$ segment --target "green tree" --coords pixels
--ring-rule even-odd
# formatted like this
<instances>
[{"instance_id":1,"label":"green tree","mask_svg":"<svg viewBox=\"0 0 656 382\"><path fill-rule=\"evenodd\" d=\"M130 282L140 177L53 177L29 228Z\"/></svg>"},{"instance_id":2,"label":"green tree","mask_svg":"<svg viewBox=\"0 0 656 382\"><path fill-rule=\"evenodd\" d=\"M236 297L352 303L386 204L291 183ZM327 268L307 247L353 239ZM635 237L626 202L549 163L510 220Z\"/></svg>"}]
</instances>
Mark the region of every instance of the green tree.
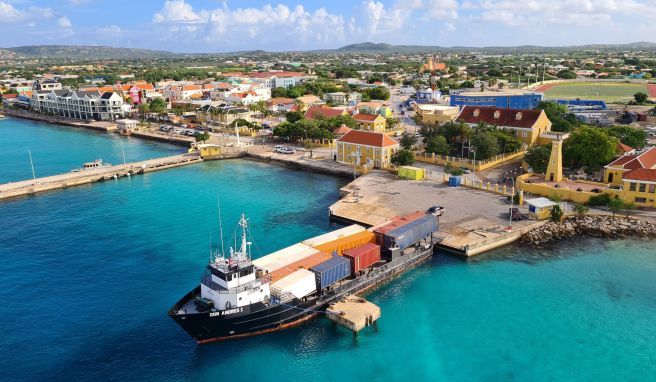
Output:
<instances>
[{"instance_id":1,"label":"green tree","mask_svg":"<svg viewBox=\"0 0 656 382\"><path fill-rule=\"evenodd\" d=\"M623 201L616 197L615 198L611 198L608 203L608 207L611 212L612 212L613 216L617 213L623 209L624 205Z\"/></svg>"},{"instance_id":2,"label":"green tree","mask_svg":"<svg viewBox=\"0 0 656 382\"><path fill-rule=\"evenodd\" d=\"M150 107L148 103L143 103L139 105L138 110L140 114L141 118L142 122L143 121L146 119L147 115L150 111Z\"/></svg>"},{"instance_id":3,"label":"green tree","mask_svg":"<svg viewBox=\"0 0 656 382\"><path fill-rule=\"evenodd\" d=\"M642 92L638 92L634 94L634 101L635 99L636 103L641 104L645 103L648 99L648 95L646 93Z\"/></svg>"},{"instance_id":4,"label":"green tree","mask_svg":"<svg viewBox=\"0 0 656 382\"><path fill-rule=\"evenodd\" d=\"M278 97L286 97L288 96L287 89L286 89L282 87L275 87L277 88L273 88L271 92L271 97L275 98Z\"/></svg>"},{"instance_id":5,"label":"green tree","mask_svg":"<svg viewBox=\"0 0 656 382\"><path fill-rule=\"evenodd\" d=\"M550 155L551 149L551 145L544 145L542 146L536 146L529 148L524 157L524 159L528 164L532 168L533 172L543 174L546 172Z\"/></svg>"},{"instance_id":6,"label":"green tree","mask_svg":"<svg viewBox=\"0 0 656 382\"><path fill-rule=\"evenodd\" d=\"M399 121L397 118L393 117L387 117L386 119L386 123L387 129L394 129L399 125Z\"/></svg>"},{"instance_id":7,"label":"green tree","mask_svg":"<svg viewBox=\"0 0 656 382\"><path fill-rule=\"evenodd\" d=\"M365 90L365 94L367 94L368 95L370 99L377 100L388 100L390 97L390 93L388 89L384 87L380 86L381 87L370 88Z\"/></svg>"},{"instance_id":8,"label":"green tree","mask_svg":"<svg viewBox=\"0 0 656 382\"><path fill-rule=\"evenodd\" d=\"M576 214L580 217L584 217L587 213L589 210L590 209L583 204L580 204L576 203L578 204L574 204L573 209Z\"/></svg>"},{"instance_id":9,"label":"green tree","mask_svg":"<svg viewBox=\"0 0 656 382\"><path fill-rule=\"evenodd\" d=\"M566 163L577 165L584 165L593 170L597 170L612 160L615 156L619 140L604 130L599 128L584 126L572 132L569 138L563 143L563 158Z\"/></svg>"},{"instance_id":10,"label":"green tree","mask_svg":"<svg viewBox=\"0 0 656 382\"><path fill-rule=\"evenodd\" d=\"M474 88L474 84L470 81L466 80L468 81L463 81L459 86L459 88Z\"/></svg>"},{"instance_id":11,"label":"green tree","mask_svg":"<svg viewBox=\"0 0 656 382\"><path fill-rule=\"evenodd\" d=\"M285 114L286 120L291 123L293 123L300 120L304 118L304 116L302 112L298 111L290 111Z\"/></svg>"},{"instance_id":12,"label":"green tree","mask_svg":"<svg viewBox=\"0 0 656 382\"><path fill-rule=\"evenodd\" d=\"M204 132L196 135L195 138L197 142L205 142L210 139L210 135L208 132Z\"/></svg>"},{"instance_id":13,"label":"green tree","mask_svg":"<svg viewBox=\"0 0 656 382\"><path fill-rule=\"evenodd\" d=\"M149 106L150 112L154 113L160 116L165 113L167 109L167 105L166 101L162 98L158 97L153 99L153 100L149 102Z\"/></svg>"},{"instance_id":14,"label":"green tree","mask_svg":"<svg viewBox=\"0 0 656 382\"><path fill-rule=\"evenodd\" d=\"M647 133L643 130L638 129L628 126L614 126L607 130L609 134L619 139L622 143L635 148L643 148L647 143Z\"/></svg>"},{"instance_id":15,"label":"green tree","mask_svg":"<svg viewBox=\"0 0 656 382\"><path fill-rule=\"evenodd\" d=\"M552 207L551 214L551 220L555 222L561 222L563 217L564 213L562 209L559 204L557 204Z\"/></svg>"},{"instance_id":16,"label":"green tree","mask_svg":"<svg viewBox=\"0 0 656 382\"><path fill-rule=\"evenodd\" d=\"M558 72L557 77L563 79L576 79L577 77L576 73L572 72L574 71L567 70L563 70L563 71Z\"/></svg>"},{"instance_id":17,"label":"green tree","mask_svg":"<svg viewBox=\"0 0 656 382\"><path fill-rule=\"evenodd\" d=\"M405 149L411 149L417 142L417 137L413 135L408 133L404 133L400 140L400 142L401 146Z\"/></svg>"},{"instance_id":18,"label":"green tree","mask_svg":"<svg viewBox=\"0 0 656 382\"><path fill-rule=\"evenodd\" d=\"M398 166L411 165L414 163L414 157L412 152L406 149L401 149L392 154L391 161L394 164Z\"/></svg>"},{"instance_id":19,"label":"green tree","mask_svg":"<svg viewBox=\"0 0 656 382\"><path fill-rule=\"evenodd\" d=\"M431 136L426 139L426 152L442 155L449 155L450 151L451 151L451 147L444 136L439 135L437 136Z\"/></svg>"},{"instance_id":20,"label":"green tree","mask_svg":"<svg viewBox=\"0 0 656 382\"><path fill-rule=\"evenodd\" d=\"M474 146L476 151L476 160L483 160L488 159L498 154L500 150L497 139L492 131L484 131L479 133L472 136L470 140L471 142L471 146Z\"/></svg>"}]
</instances>

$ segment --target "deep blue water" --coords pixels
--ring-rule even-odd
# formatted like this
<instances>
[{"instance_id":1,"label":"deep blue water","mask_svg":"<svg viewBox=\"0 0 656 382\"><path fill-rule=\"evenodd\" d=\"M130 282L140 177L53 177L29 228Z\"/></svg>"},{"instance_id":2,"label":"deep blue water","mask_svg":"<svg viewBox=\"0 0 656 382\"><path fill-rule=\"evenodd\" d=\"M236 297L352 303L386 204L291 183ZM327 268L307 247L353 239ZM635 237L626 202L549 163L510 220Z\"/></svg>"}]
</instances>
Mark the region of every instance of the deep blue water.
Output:
<instances>
[{"instance_id":1,"label":"deep blue water","mask_svg":"<svg viewBox=\"0 0 656 382\"><path fill-rule=\"evenodd\" d=\"M9 117L0 120L0 183L13 182L33 178L30 164L28 150L31 150L36 176L40 177L64 173L80 167L86 162L101 158L105 163L118 164L123 163L122 142L126 161L129 162L166 156L184 152L184 148L166 144L150 142L118 135L72 127L60 126Z\"/></svg>"},{"instance_id":2,"label":"deep blue water","mask_svg":"<svg viewBox=\"0 0 656 382\"><path fill-rule=\"evenodd\" d=\"M183 380L278 381L316 380L327 381L387 381L410 380L463 381L616 381L653 380L656 373L656 256L652 242L580 240L542 251L513 245L467 262L440 255L367 296L383 309L377 330L367 329L357 337L321 319L287 331L235 341L199 346L169 319L166 311L180 297L197 284L209 254L210 230L216 240L217 224L216 198L221 195L224 227L230 231L242 210L250 217L257 252L265 253L330 229L326 209L335 199L342 180L248 161L236 160L201 164L12 200L0 204L0 316L0 380L136 380L179 381Z\"/></svg>"}]
</instances>

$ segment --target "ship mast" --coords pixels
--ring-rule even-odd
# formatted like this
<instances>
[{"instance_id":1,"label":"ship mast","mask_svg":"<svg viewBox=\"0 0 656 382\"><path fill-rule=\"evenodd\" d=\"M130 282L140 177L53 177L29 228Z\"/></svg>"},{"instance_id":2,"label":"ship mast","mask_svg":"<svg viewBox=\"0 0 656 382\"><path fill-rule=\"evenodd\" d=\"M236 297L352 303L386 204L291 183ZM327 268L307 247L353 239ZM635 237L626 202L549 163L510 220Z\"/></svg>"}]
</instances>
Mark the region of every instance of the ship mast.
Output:
<instances>
[{"instance_id":1,"label":"ship mast","mask_svg":"<svg viewBox=\"0 0 656 382\"><path fill-rule=\"evenodd\" d=\"M242 233L241 238L241 248L237 251L231 250L231 258L238 261L245 261L250 260L249 248L252 242L247 241L247 234L248 222L243 213L242 214L240 220L238 224L241 228Z\"/></svg>"}]
</instances>

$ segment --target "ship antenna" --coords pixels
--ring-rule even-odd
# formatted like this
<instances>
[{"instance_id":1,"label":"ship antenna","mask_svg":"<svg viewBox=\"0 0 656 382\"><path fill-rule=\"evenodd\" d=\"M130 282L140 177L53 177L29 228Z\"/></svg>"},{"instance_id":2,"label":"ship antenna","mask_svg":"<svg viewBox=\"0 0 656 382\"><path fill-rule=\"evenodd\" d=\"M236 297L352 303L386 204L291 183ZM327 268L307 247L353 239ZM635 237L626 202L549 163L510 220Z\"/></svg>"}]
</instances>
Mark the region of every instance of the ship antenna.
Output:
<instances>
[{"instance_id":1,"label":"ship antenna","mask_svg":"<svg viewBox=\"0 0 656 382\"><path fill-rule=\"evenodd\" d=\"M214 259L213 259L212 242L212 234L210 230L209 235L209 244L210 254L209 259L211 264L212 263Z\"/></svg>"},{"instance_id":2,"label":"ship antenna","mask_svg":"<svg viewBox=\"0 0 656 382\"><path fill-rule=\"evenodd\" d=\"M221 211L220 204L220 199L217 195L218 216L219 224L220 235L221 247L221 255L225 257L224 244L223 234L222 227Z\"/></svg>"}]
</instances>

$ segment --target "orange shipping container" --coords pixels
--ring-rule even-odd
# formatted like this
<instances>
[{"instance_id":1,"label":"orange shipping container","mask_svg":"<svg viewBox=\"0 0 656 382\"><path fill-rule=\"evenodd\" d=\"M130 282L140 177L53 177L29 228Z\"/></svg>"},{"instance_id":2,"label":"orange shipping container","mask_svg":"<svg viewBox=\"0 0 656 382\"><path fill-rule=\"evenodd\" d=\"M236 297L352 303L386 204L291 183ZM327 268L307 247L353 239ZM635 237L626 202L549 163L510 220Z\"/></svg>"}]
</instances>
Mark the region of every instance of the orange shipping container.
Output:
<instances>
[{"instance_id":1,"label":"orange shipping container","mask_svg":"<svg viewBox=\"0 0 656 382\"><path fill-rule=\"evenodd\" d=\"M289 264L272 272L271 273L271 277L273 283L298 270L300 268L308 269L324 262L332 257L331 254L324 252L317 252L317 253L304 258Z\"/></svg>"},{"instance_id":2,"label":"orange shipping container","mask_svg":"<svg viewBox=\"0 0 656 382\"><path fill-rule=\"evenodd\" d=\"M367 243L375 243L375 233L368 231L363 231L352 235L340 238L336 240L313 247L316 249L330 254L335 253L341 256L343 251L357 247Z\"/></svg>"}]
</instances>

